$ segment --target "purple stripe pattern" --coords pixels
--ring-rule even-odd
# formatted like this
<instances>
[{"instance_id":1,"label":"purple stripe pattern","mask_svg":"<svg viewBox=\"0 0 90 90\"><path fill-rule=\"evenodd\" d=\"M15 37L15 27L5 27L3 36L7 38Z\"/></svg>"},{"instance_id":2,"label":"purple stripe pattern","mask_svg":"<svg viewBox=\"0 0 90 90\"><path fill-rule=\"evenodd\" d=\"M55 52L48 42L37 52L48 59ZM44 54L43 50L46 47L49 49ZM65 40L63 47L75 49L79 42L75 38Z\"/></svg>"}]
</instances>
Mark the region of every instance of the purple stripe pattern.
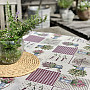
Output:
<instances>
[{"instance_id":1,"label":"purple stripe pattern","mask_svg":"<svg viewBox=\"0 0 90 90\"><path fill-rule=\"evenodd\" d=\"M58 46L52 51L54 52L64 54L70 55L74 55L78 48L67 47L63 46Z\"/></svg>"},{"instance_id":2,"label":"purple stripe pattern","mask_svg":"<svg viewBox=\"0 0 90 90\"><path fill-rule=\"evenodd\" d=\"M26 41L37 42L38 43L44 39L45 38L37 36L31 35L24 39Z\"/></svg>"},{"instance_id":3,"label":"purple stripe pattern","mask_svg":"<svg viewBox=\"0 0 90 90\"><path fill-rule=\"evenodd\" d=\"M48 85L53 86L58 77L59 77L60 73L58 72L51 71L43 69L38 68L38 69L30 74L26 79L27 80L40 83Z\"/></svg>"}]
</instances>

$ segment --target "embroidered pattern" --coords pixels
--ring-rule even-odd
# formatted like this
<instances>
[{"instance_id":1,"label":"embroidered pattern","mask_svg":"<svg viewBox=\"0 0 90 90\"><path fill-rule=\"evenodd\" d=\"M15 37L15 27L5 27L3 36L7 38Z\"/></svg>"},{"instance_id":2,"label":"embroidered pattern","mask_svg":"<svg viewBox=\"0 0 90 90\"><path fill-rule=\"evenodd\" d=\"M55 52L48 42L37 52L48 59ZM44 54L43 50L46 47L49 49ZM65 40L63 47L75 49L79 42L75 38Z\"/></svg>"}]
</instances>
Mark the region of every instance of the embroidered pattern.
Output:
<instances>
[{"instance_id":1,"label":"embroidered pattern","mask_svg":"<svg viewBox=\"0 0 90 90\"><path fill-rule=\"evenodd\" d=\"M76 53L81 54L82 54L90 56L90 52L85 51L81 50L77 50L79 51Z\"/></svg>"},{"instance_id":2,"label":"embroidered pattern","mask_svg":"<svg viewBox=\"0 0 90 90\"><path fill-rule=\"evenodd\" d=\"M82 58L81 60L81 58L79 59L75 58L72 62L73 63L75 63L75 65L80 66L84 61L84 63L88 63L86 60L86 58Z\"/></svg>"},{"instance_id":3,"label":"embroidered pattern","mask_svg":"<svg viewBox=\"0 0 90 90\"><path fill-rule=\"evenodd\" d=\"M64 54L73 55L74 55L77 50L77 48L68 47L62 46L58 46L52 51L55 52Z\"/></svg>"},{"instance_id":4,"label":"embroidered pattern","mask_svg":"<svg viewBox=\"0 0 90 90\"><path fill-rule=\"evenodd\" d=\"M40 43L44 44L57 45L59 44L61 40L52 39L48 38L45 39Z\"/></svg>"},{"instance_id":5,"label":"embroidered pattern","mask_svg":"<svg viewBox=\"0 0 90 90\"><path fill-rule=\"evenodd\" d=\"M61 65L57 65L56 63L50 62L44 62L46 63L42 63L43 67L47 67L47 69L50 68L57 68L60 73L61 71L59 70L63 68L63 66Z\"/></svg>"},{"instance_id":6,"label":"embroidered pattern","mask_svg":"<svg viewBox=\"0 0 90 90\"><path fill-rule=\"evenodd\" d=\"M53 85L57 79L59 77L60 73L56 72L43 69L38 68L38 69L30 74L26 79L27 80L40 83L48 85L53 86Z\"/></svg>"},{"instance_id":7,"label":"embroidered pattern","mask_svg":"<svg viewBox=\"0 0 90 90\"><path fill-rule=\"evenodd\" d=\"M63 42L62 44L69 46L79 46L79 44L77 44L70 42Z\"/></svg>"},{"instance_id":8,"label":"embroidered pattern","mask_svg":"<svg viewBox=\"0 0 90 90\"><path fill-rule=\"evenodd\" d=\"M39 83L26 80L20 84L18 88L18 90L52 90L52 86L47 85Z\"/></svg>"},{"instance_id":9,"label":"embroidered pattern","mask_svg":"<svg viewBox=\"0 0 90 90\"><path fill-rule=\"evenodd\" d=\"M68 70L69 74L76 76L82 76L83 77L88 74L86 72L84 69L86 67L81 67L73 66L77 68L74 69L70 69L69 72Z\"/></svg>"},{"instance_id":10,"label":"embroidered pattern","mask_svg":"<svg viewBox=\"0 0 90 90\"><path fill-rule=\"evenodd\" d=\"M24 39L26 41L37 42L38 43L44 39L45 38L37 36L31 35Z\"/></svg>"},{"instance_id":11,"label":"embroidered pattern","mask_svg":"<svg viewBox=\"0 0 90 90\"><path fill-rule=\"evenodd\" d=\"M0 90L10 85L11 82L14 81L14 78L0 78Z\"/></svg>"},{"instance_id":12,"label":"embroidered pattern","mask_svg":"<svg viewBox=\"0 0 90 90\"><path fill-rule=\"evenodd\" d=\"M85 67L89 67L90 69L90 56L84 56L86 55L82 56L83 55L79 56L81 55L76 55L78 56L74 58L74 60L70 63L76 66Z\"/></svg>"},{"instance_id":13,"label":"embroidered pattern","mask_svg":"<svg viewBox=\"0 0 90 90\"><path fill-rule=\"evenodd\" d=\"M61 35L59 34L54 34L53 40L54 39L60 38Z\"/></svg>"},{"instance_id":14,"label":"embroidered pattern","mask_svg":"<svg viewBox=\"0 0 90 90\"><path fill-rule=\"evenodd\" d=\"M90 44L89 46L86 46L83 48L90 51Z\"/></svg>"},{"instance_id":15,"label":"embroidered pattern","mask_svg":"<svg viewBox=\"0 0 90 90\"><path fill-rule=\"evenodd\" d=\"M43 51L41 50L36 50L32 52L35 54L33 55L37 55L43 53Z\"/></svg>"},{"instance_id":16,"label":"embroidered pattern","mask_svg":"<svg viewBox=\"0 0 90 90\"><path fill-rule=\"evenodd\" d=\"M73 76L60 74L60 76L56 81L54 85L56 87L65 88L65 90L88 90L89 89L90 81L90 80L81 78L78 78Z\"/></svg>"},{"instance_id":17,"label":"embroidered pattern","mask_svg":"<svg viewBox=\"0 0 90 90\"><path fill-rule=\"evenodd\" d=\"M34 48L40 48L45 50L49 50L53 48L51 45L39 45L36 47Z\"/></svg>"},{"instance_id":18,"label":"embroidered pattern","mask_svg":"<svg viewBox=\"0 0 90 90\"><path fill-rule=\"evenodd\" d=\"M65 77L60 77L59 81L63 83L69 84L73 86L80 87L86 86L84 82L81 80L76 79L70 80L69 80Z\"/></svg>"},{"instance_id":19,"label":"embroidered pattern","mask_svg":"<svg viewBox=\"0 0 90 90\"><path fill-rule=\"evenodd\" d=\"M71 81L73 82L69 83L73 86L82 87L86 86L85 82L84 82L81 80L75 79Z\"/></svg>"}]
</instances>

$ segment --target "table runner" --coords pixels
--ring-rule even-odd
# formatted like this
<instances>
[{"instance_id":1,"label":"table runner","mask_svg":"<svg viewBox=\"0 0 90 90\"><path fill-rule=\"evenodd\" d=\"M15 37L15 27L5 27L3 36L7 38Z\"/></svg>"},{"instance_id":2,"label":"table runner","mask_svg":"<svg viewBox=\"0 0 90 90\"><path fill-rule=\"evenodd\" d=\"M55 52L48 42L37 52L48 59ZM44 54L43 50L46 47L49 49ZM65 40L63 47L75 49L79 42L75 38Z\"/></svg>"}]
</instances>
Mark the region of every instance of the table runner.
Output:
<instances>
[{"instance_id":1,"label":"table runner","mask_svg":"<svg viewBox=\"0 0 90 90\"><path fill-rule=\"evenodd\" d=\"M4 90L12 90L13 87L13 90L90 90L90 53L90 42L84 39L79 37L75 37L62 35L52 33L38 32L30 32L29 34L23 37L24 39L24 47L25 51L31 53L35 55L39 58L40 62L40 67L35 71L29 74L22 77L17 77L10 83L4 85L2 84L4 88ZM8 87L5 87L5 85L8 85ZM1 79L3 80L2 77Z\"/></svg>"}]
</instances>

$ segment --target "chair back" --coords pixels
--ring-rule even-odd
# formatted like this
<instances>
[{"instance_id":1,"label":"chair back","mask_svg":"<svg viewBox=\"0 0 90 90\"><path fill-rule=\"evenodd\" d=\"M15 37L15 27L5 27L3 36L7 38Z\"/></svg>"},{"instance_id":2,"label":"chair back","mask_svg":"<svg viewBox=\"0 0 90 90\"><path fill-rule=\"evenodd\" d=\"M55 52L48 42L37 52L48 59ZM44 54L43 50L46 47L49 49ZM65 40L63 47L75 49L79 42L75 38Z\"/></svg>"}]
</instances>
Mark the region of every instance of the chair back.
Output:
<instances>
[{"instance_id":1,"label":"chair back","mask_svg":"<svg viewBox=\"0 0 90 90\"><path fill-rule=\"evenodd\" d=\"M7 24L8 19L7 12L7 1L8 1L9 4L11 8L11 11L12 15L16 15L14 14L18 11L19 12L18 17L20 19L22 19L22 15L21 4L21 0L6 0L0 0L0 22L1 30L4 30L6 26L7 28L8 26L8 22Z\"/></svg>"}]
</instances>

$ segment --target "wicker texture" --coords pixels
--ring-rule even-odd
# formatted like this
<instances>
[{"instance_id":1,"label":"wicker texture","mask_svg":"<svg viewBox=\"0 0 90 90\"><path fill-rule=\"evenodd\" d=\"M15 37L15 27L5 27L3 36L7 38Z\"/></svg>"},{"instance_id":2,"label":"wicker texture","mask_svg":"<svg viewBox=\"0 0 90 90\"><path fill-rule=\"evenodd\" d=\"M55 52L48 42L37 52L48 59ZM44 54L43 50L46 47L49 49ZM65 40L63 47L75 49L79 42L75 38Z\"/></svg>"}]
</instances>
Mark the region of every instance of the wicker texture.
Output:
<instances>
[{"instance_id":1,"label":"wicker texture","mask_svg":"<svg viewBox=\"0 0 90 90\"><path fill-rule=\"evenodd\" d=\"M0 77L16 77L25 75L30 73L37 69L40 63L38 58L34 55L30 53L26 52L23 52L23 54L19 60L14 64L8 65L0 65Z\"/></svg>"}]
</instances>

